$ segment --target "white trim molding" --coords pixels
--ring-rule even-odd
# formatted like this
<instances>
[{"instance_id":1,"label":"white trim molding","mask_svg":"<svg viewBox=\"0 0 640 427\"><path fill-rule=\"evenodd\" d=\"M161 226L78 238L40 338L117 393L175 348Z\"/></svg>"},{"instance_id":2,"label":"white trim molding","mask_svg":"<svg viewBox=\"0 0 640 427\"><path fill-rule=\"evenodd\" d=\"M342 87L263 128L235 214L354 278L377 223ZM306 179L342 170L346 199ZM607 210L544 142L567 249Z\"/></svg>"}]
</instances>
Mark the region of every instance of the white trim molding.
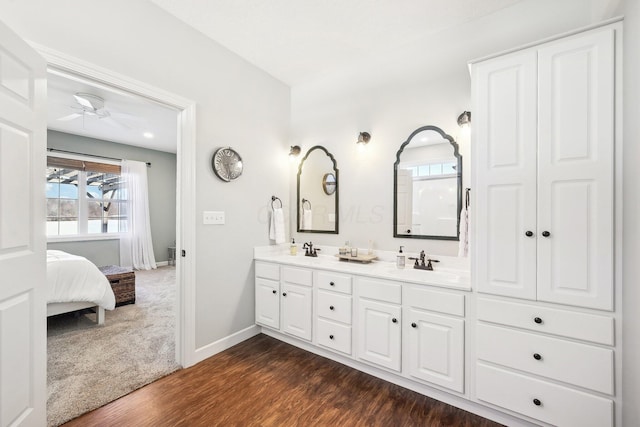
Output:
<instances>
[{"instance_id":1,"label":"white trim molding","mask_svg":"<svg viewBox=\"0 0 640 427\"><path fill-rule=\"evenodd\" d=\"M92 84L102 85L109 90L114 90L143 97L175 109L178 117L177 154L177 190L176 217L177 225L176 236L178 258L176 275L178 282L178 289L176 301L176 362L184 367L189 367L196 363L195 332L195 205L196 103L191 100L107 69L38 44L28 43L47 60L48 72L78 80L88 79ZM187 256L181 256L182 250Z\"/></svg>"},{"instance_id":2,"label":"white trim molding","mask_svg":"<svg viewBox=\"0 0 640 427\"><path fill-rule=\"evenodd\" d=\"M261 333L261 326L253 325L207 345L196 350L196 355L195 363L198 363L250 338Z\"/></svg>"}]
</instances>

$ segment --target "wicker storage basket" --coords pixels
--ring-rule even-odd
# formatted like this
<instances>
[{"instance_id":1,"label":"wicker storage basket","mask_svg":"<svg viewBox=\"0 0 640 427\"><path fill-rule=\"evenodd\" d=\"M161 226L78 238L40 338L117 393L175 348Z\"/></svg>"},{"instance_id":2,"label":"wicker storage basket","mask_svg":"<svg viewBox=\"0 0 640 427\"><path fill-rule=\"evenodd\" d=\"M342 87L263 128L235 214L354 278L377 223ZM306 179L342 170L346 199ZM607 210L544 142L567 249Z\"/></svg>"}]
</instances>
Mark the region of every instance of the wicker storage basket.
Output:
<instances>
[{"instance_id":1,"label":"wicker storage basket","mask_svg":"<svg viewBox=\"0 0 640 427\"><path fill-rule=\"evenodd\" d=\"M116 303L116 307L128 304L135 304L135 272L129 269L113 265L108 265L110 266L99 267L100 271L106 276L110 283L115 296Z\"/></svg>"}]
</instances>

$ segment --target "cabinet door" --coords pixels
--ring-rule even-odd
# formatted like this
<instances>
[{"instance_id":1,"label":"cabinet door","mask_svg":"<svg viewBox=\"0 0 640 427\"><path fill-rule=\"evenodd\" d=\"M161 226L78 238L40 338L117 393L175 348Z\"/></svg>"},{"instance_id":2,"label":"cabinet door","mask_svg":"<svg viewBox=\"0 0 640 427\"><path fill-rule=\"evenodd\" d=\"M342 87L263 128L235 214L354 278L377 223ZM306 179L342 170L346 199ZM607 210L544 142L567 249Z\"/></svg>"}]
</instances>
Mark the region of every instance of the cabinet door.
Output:
<instances>
[{"instance_id":1,"label":"cabinet door","mask_svg":"<svg viewBox=\"0 0 640 427\"><path fill-rule=\"evenodd\" d=\"M473 162L475 203L471 210L474 220L472 227L475 239L472 253L474 257L476 285L479 292L529 299L536 299L536 115L537 96L536 77L536 52L532 50L517 53L473 65L474 139L471 145Z\"/></svg>"},{"instance_id":2,"label":"cabinet door","mask_svg":"<svg viewBox=\"0 0 640 427\"><path fill-rule=\"evenodd\" d=\"M406 347L409 353L408 375L421 380L442 386L461 393L464 393L464 320L455 318L427 313L413 309L408 309L409 318L405 320L404 325L408 330Z\"/></svg>"},{"instance_id":3,"label":"cabinet door","mask_svg":"<svg viewBox=\"0 0 640 427\"><path fill-rule=\"evenodd\" d=\"M613 221L614 79L614 29L606 29L547 44L539 50L539 72L538 217L538 300L601 309L612 310L613 254Z\"/></svg>"},{"instance_id":4,"label":"cabinet door","mask_svg":"<svg viewBox=\"0 0 640 427\"><path fill-rule=\"evenodd\" d=\"M282 312L282 326L281 331L300 338L310 341L312 336L312 289L313 288L285 282L282 286L281 308Z\"/></svg>"},{"instance_id":5,"label":"cabinet door","mask_svg":"<svg viewBox=\"0 0 640 427\"><path fill-rule=\"evenodd\" d=\"M401 308L396 305L362 299L358 299L359 322L357 330L358 352L358 358L399 372L401 368Z\"/></svg>"},{"instance_id":6,"label":"cabinet door","mask_svg":"<svg viewBox=\"0 0 640 427\"><path fill-rule=\"evenodd\" d=\"M256 323L273 328L278 329L280 325L279 319L280 307L279 282L261 278L256 278L255 285L256 289L255 296L255 311Z\"/></svg>"}]
</instances>

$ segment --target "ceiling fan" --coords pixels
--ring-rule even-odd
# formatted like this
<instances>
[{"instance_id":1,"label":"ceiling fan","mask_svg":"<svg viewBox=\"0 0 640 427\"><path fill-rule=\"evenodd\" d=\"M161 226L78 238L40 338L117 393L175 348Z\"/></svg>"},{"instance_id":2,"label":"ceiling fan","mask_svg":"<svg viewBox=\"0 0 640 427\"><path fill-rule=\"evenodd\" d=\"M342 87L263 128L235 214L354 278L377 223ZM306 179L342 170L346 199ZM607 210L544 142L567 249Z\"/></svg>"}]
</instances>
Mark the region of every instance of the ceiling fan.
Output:
<instances>
[{"instance_id":1,"label":"ceiling fan","mask_svg":"<svg viewBox=\"0 0 640 427\"><path fill-rule=\"evenodd\" d=\"M106 124L124 129L130 129L130 127L118 121L113 118L111 112L104 107L104 99L96 95L85 93L76 93L73 96L78 105L70 106L75 112L69 115L58 118L57 121L71 121L79 118L94 117L100 120L104 120Z\"/></svg>"}]
</instances>

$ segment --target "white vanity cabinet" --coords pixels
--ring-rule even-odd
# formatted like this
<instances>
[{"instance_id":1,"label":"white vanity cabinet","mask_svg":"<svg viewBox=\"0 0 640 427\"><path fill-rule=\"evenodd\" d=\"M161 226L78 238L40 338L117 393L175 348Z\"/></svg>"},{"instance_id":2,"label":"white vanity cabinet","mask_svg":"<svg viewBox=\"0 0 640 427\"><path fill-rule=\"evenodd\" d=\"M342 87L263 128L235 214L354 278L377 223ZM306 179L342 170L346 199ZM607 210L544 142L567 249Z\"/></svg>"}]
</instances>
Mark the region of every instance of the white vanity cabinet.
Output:
<instances>
[{"instance_id":1,"label":"white vanity cabinet","mask_svg":"<svg viewBox=\"0 0 640 427\"><path fill-rule=\"evenodd\" d=\"M440 386L464 394L464 329L465 299L464 295L441 291L417 285L406 285L403 290L403 298L405 302L404 329L405 333L403 338L406 364L405 369L406 374L411 378Z\"/></svg>"},{"instance_id":2,"label":"white vanity cabinet","mask_svg":"<svg viewBox=\"0 0 640 427\"><path fill-rule=\"evenodd\" d=\"M402 296L402 284L395 282L363 277L356 277L358 322L356 336L358 352L356 357L362 361L399 372L401 368L401 350L402 328L401 308Z\"/></svg>"},{"instance_id":3,"label":"white vanity cabinet","mask_svg":"<svg viewBox=\"0 0 640 427\"><path fill-rule=\"evenodd\" d=\"M351 356L352 354L352 280L351 276L333 272L315 271L314 279L316 294L316 339L318 345Z\"/></svg>"},{"instance_id":4,"label":"white vanity cabinet","mask_svg":"<svg viewBox=\"0 0 640 427\"><path fill-rule=\"evenodd\" d=\"M312 271L308 269L278 265L279 264L256 261L256 277L255 281L256 299L255 305L256 309L255 317L257 323L308 341L312 340Z\"/></svg>"},{"instance_id":5,"label":"white vanity cabinet","mask_svg":"<svg viewBox=\"0 0 640 427\"><path fill-rule=\"evenodd\" d=\"M476 259L473 273L478 292L606 310L613 310L613 265L614 208L615 66L617 25L610 25L472 64L473 119L474 137L471 145L473 166L472 188L475 194L474 252Z\"/></svg>"}]
</instances>

